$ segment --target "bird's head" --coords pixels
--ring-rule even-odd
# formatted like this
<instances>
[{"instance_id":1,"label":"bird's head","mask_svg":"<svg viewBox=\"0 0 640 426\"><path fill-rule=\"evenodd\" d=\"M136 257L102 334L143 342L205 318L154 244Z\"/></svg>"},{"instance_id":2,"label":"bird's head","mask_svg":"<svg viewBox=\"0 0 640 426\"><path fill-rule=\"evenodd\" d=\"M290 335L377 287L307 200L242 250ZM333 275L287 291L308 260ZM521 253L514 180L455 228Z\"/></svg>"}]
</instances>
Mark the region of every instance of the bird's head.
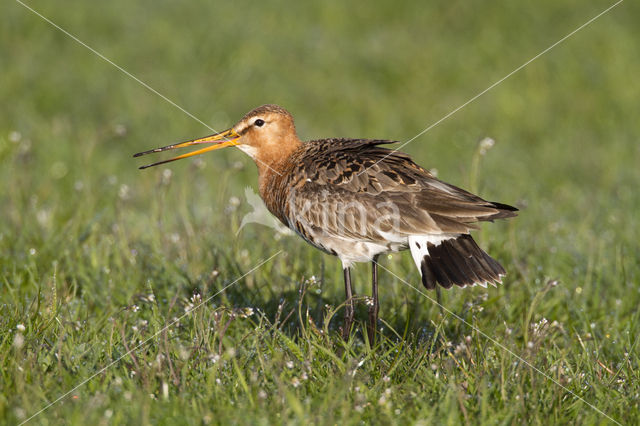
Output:
<instances>
[{"instance_id":1,"label":"bird's head","mask_svg":"<svg viewBox=\"0 0 640 426\"><path fill-rule=\"evenodd\" d=\"M140 167L142 169L201 154L210 151L230 146L236 146L255 160L260 168L261 163L267 165L281 159L297 147L300 143L296 133L293 118L290 113L283 108L272 104L268 104L259 107L249 112L237 123L232 127L224 131L208 136L138 153L133 156L137 157L147 154L202 144L213 144L203 148L168 159Z\"/></svg>"}]
</instances>

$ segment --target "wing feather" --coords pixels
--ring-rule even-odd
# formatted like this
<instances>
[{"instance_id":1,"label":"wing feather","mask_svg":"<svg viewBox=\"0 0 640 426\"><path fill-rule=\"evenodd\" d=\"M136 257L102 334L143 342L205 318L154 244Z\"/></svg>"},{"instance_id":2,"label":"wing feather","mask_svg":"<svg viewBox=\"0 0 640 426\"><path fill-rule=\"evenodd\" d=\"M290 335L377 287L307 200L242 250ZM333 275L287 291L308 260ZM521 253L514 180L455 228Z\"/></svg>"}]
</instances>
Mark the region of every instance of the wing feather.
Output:
<instances>
[{"instance_id":1,"label":"wing feather","mask_svg":"<svg viewBox=\"0 0 640 426\"><path fill-rule=\"evenodd\" d=\"M413 162L408 155L379 146L392 141L374 140L329 139L307 142L302 153L296 160L296 168L288 197L290 222L301 234L321 232L329 236L374 241L389 237L390 232L406 239L407 235L424 234L467 233L476 227L475 222L514 216L517 209L503 204L489 202L462 189L439 180L428 171Z\"/></svg>"}]
</instances>

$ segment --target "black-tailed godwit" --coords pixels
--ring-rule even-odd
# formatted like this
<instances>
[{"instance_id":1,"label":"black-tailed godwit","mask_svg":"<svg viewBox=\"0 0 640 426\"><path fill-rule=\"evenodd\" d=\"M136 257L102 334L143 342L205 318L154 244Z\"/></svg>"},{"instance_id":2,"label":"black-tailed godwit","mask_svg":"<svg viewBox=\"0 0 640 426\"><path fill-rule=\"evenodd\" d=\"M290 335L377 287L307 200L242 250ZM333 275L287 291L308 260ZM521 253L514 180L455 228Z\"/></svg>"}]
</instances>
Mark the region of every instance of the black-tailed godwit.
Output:
<instances>
[{"instance_id":1,"label":"black-tailed godwit","mask_svg":"<svg viewBox=\"0 0 640 426\"><path fill-rule=\"evenodd\" d=\"M140 167L145 168L229 146L235 146L250 156L257 165L260 194L268 209L283 223L315 247L340 259L343 267L346 297L345 322L342 333L344 338L348 338L354 318L354 308L350 269L354 262L372 262L372 303L369 309L368 333L370 342L374 341L378 315L377 257L381 254L409 249L426 289L435 289L437 284L447 288L500 283L506 270L478 246L468 232L477 228L475 222L514 217L517 209L505 204L487 201L462 189L439 180L428 171L415 163L406 154L381 147L394 141L359 139L326 139L303 142L298 138L291 113L276 105L264 105L251 111L230 129L213 135L139 153L135 156L206 143L214 144L167 160Z\"/></svg>"}]
</instances>

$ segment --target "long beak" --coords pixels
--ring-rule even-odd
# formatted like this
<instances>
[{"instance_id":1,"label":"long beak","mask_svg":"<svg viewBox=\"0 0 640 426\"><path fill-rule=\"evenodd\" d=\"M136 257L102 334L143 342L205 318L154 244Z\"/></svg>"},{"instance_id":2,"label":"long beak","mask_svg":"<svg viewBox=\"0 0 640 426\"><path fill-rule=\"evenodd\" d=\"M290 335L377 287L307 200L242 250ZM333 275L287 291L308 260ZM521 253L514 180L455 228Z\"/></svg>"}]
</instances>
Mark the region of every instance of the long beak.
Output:
<instances>
[{"instance_id":1,"label":"long beak","mask_svg":"<svg viewBox=\"0 0 640 426\"><path fill-rule=\"evenodd\" d=\"M139 169L145 169L154 166L197 155L210 151L230 146L238 145L237 140L240 136L231 128L221 132L201 138L174 144L138 153L133 156L137 157L148 154L185 147L198 144L213 143L217 144L194 151L180 155L170 159L157 162L139 167Z\"/></svg>"}]
</instances>

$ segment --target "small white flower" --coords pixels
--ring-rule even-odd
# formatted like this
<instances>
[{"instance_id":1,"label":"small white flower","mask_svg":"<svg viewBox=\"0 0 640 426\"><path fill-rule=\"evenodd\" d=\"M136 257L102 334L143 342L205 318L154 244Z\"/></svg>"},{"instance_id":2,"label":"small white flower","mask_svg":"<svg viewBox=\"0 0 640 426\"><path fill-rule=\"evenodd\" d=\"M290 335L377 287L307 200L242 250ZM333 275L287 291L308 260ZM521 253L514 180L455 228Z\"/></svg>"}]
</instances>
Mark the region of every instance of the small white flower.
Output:
<instances>
[{"instance_id":1,"label":"small white flower","mask_svg":"<svg viewBox=\"0 0 640 426\"><path fill-rule=\"evenodd\" d=\"M466 344L462 342L455 347L454 352L455 355L459 355L465 352L466 352L467 348Z\"/></svg>"},{"instance_id":2,"label":"small white flower","mask_svg":"<svg viewBox=\"0 0 640 426\"><path fill-rule=\"evenodd\" d=\"M253 315L254 313L254 311L252 307L247 307L243 309L242 310L239 316L242 318L247 318Z\"/></svg>"},{"instance_id":3,"label":"small white flower","mask_svg":"<svg viewBox=\"0 0 640 426\"><path fill-rule=\"evenodd\" d=\"M192 163L195 168L200 170L205 168L206 167L206 163L202 158L198 157L192 161Z\"/></svg>"},{"instance_id":4,"label":"small white flower","mask_svg":"<svg viewBox=\"0 0 640 426\"><path fill-rule=\"evenodd\" d=\"M161 184L166 186L170 184L172 176L173 173L171 169L164 169L162 173Z\"/></svg>"},{"instance_id":5,"label":"small white flower","mask_svg":"<svg viewBox=\"0 0 640 426\"><path fill-rule=\"evenodd\" d=\"M23 419L26 417L26 413L25 410L19 407L15 407L17 408L14 408L14 412L15 416L19 419Z\"/></svg>"},{"instance_id":6,"label":"small white flower","mask_svg":"<svg viewBox=\"0 0 640 426\"><path fill-rule=\"evenodd\" d=\"M116 136L120 137L124 137L127 133L127 129L125 125L123 124L116 124L114 127L114 132Z\"/></svg>"},{"instance_id":7,"label":"small white flower","mask_svg":"<svg viewBox=\"0 0 640 426\"><path fill-rule=\"evenodd\" d=\"M488 150L492 148L495 144L495 140L491 139L493 138L485 137L479 144L479 154L481 155L485 155Z\"/></svg>"},{"instance_id":8,"label":"small white flower","mask_svg":"<svg viewBox=\"0 0 640 426\"><path fill-rule=\"evenodd\" d=\"M40 225L40 226L44 227L48 226L51 218L51 211L46 209L42 209L37 212L36 217L37 220Z\"/></svg>"},{"instance_id":9,"label":"small white flower","mask_svg":"<svg viewBox=\"0 0 640 426\"><path fill-rule=\"evenodd\" d=\"M11 131L9 134L9 141L15 143L19 142L22 138L22 136L20 132L16 131Z\"/></svg>"},{"instance_id":10,"label":"small white flower","mask_svg":"<svg viewBox=\"0 0 640 426\"><path fill-rule=\"evenodd\" d=\"M129 186L125 184L122 184L119 189L118 194L118 195L121 200L127 200L131 198L131 191Z\"/></svg>"}]
</instances>

